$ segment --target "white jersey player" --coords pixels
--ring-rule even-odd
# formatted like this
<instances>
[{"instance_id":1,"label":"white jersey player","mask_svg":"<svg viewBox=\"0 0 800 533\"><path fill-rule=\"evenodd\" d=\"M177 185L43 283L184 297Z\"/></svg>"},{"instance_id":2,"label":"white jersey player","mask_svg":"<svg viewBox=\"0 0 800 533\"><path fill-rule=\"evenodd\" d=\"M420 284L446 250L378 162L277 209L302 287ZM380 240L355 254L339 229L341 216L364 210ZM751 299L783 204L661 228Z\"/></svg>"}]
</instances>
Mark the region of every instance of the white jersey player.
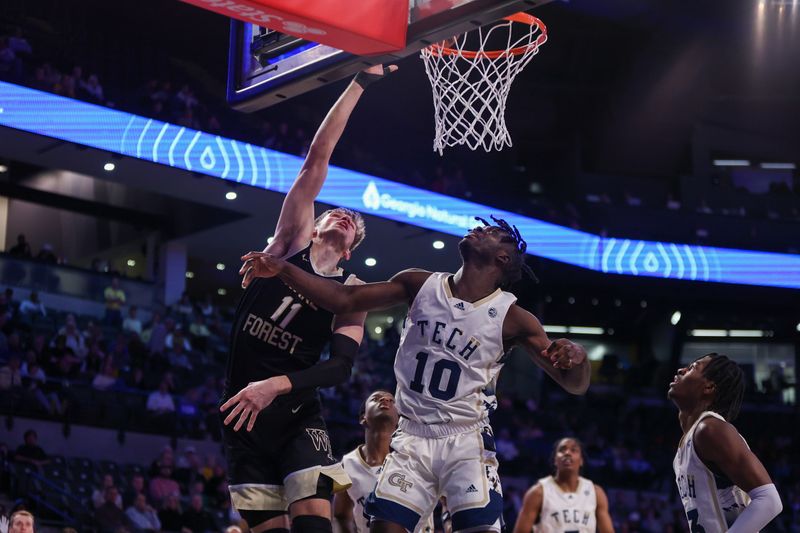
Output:
<instances>
[{"instance_id":1,"label":"white jersey player","mask_svg":"<svg viewBox=\"0 0 800 533\"><path fill-rule=\"evenodd\" d=\"M609 512L608 498L602 488L586 478L580 476L580 471L584 463L582 446L576 438L563 438L556 442L553 455L554 475L540 479L526 494L513 533L614 533L614 528Z\"/></svg>"},{"instance_id":2,"label":"white jersey player","mask_svg":"<svg viewBox=\"0 0 800 533\"><path fill-rule=\"evenodd\" d=\"M392 433L396 430L399 417L392 392L377 390L371 394L364 403L359 413L359 423L365 428L365 443L345 455L342 459L343 467L353 483L346 491L337 493L334 497L334 515L341 531L347 533L367 533L369 529L369 518L364 511L365 500L375 487L381 467L388 453ZM419 533L429 533L433 531L432 515L418 525L416 529Z\"/></svg>"},{"instance_id":3,"label":"white jersey player","mask_svg":"<svg viewBox=\"0 0 800 533\"><path fill-rule=\"evenodd\" d=\"M686 367L679 370L669 387L668 396L679 409L679 419L683 434L673 465L679 491L691 533L755 533L768 524L782 509L780 498L765 468L730 422L737 416L744 392L744 376L740 366L723 355L711 353L696 360Z\"/></svg>"},{"instance_id":4,"label":"white jersey player","mask_svg":"<svg viewBox=\"0 0 800 533\"><path fill-rule=\"evenodd\" d=\"M401 419L375 490L367 500L366 510L373 518L371 531L412 531L421 518L431 512L441 496L446 497L454 531L499 531L502 511L502 492L497 474L494 441L488 417L495 404L492 390L507 349L516 344L527 349L533 360L570 393L583 394L589 386L589 366L584 348L563 338L551 342L536 317L515 304L515 296L500 289L520 279L523 271L530 271L524 263L525 243L516 228L497 218L495 224L473 229L458 243L463 263L457 274L433 273L416 269L402 271L389 281L349 287L316 278L269 254L254 252L244 256L246 277L277 277L334 313L346 310L376 310L408 302L410 307L395 365L398 386L396 396Z\"/></svg>"}]
</instances>

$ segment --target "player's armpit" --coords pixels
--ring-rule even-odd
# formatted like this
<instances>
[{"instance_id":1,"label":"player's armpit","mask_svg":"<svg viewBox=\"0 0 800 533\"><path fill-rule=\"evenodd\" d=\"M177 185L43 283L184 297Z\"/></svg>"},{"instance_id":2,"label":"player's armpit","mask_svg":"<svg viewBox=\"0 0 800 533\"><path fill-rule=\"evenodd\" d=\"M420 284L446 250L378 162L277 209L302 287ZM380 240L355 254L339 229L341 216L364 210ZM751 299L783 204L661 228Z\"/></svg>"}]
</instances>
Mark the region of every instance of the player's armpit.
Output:
<instances>
[{"instance_id":1,"label":"player's armpit","mask_svg":"<svg viewBox=\"0 0 800 533\"><path fill-rule=\"evenodd\" d=\"M526 492L523 501L523 505L514 528L514 533L531 533L533 525L537 521L542 508L543 500L543 487L538 483Z\"/></svg>"},{"instance_id":2,"label":"player's armpit","mask_svg":"<svg viewBox=\"0 0 800 533\"><path fill-rule=\"evenodd\" d=\"M596 513L597 533L614 533L613 522L610 515L608 498L604 490L600 486L595 485L597 507L596 508Z\"/></svg>"},{"instance_id":3,"label":"player's armpit","mask_svg":"<svg viewBox=\"0 0 800 533\"><path fill-rule=\"evenodd\" d=\"M694 434L694 440L695 451L703 462L712 470L723 474L736 485L746 492L758 487L772 483L769 475L762 463L749 448L741 436L730 423L712 417L704 419L698 426Z\"/></svg>"}]
</instances>

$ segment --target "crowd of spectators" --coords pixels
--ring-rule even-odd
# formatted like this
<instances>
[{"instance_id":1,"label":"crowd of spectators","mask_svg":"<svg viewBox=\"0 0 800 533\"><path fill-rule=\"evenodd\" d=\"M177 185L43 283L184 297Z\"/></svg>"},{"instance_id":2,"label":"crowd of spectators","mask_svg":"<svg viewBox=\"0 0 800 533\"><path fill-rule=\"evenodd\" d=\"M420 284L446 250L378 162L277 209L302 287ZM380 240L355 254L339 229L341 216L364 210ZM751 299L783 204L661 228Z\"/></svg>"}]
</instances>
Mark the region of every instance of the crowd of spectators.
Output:
<instances>
[{"instance_id":1,"label":"crowd of spectators","mask_svg":"<svg viewBox=\"0 0 800 533\"><path fill-rule=\"evenodd\" d=\"M135 307L120 307L127 317L122 323L94 319L81 323L81 317L48 309L31 293L25 307L58 320L57 327L46 331L25 321L11 289L0 295L0 385L5 411L61 421L104 424L104 417L80 417L86 409L112 409L122 396L137 398L121 429L138 429L171 436L219 439L218 405L228 331L224 314L209 296L195 301L187 294L169 309L161 309L142 321ZM517 399L514 395L501 395L499 408L493 416L502 474L506 480L506 516L512 524L527 485L550 472L548 461L552 444L560 435L576 435L585 442L587 459L586 475L610 490L612 513L620 531L682 531L683 521L672 480L671 457L680 436L674 410L663 398L621 389L591 395L591 399L575 400L546 385L540 398ZM176 475L184 460L198 468L198 458L188 450L175 462L168 453L142 479L114 480L115 495L109 478L99 479L93 500L106 510L99 514L113 521L159 519L163 523L187 512L201 512L191 493L193 479ZM360 403L374 388L394 388L392 362L399 338L397 328L389 327L382 341L366 340L358 355L350 382L321 392L334 448L340 455L353 448L364 436L356 421ZM740 425L754 450L766 464L785 499L782 531L792 531L790 524L800 521L800 465L794 452L798 446L797 437L786 431L791 414L767 411L755 413L746 409ZM226 505L219 484L210 492L194 487L195 493L204 492L209 512ZM121 507L115 503L129 492L128 482L149 487L143 501L129 498ZM35 437L26 435L26 448L18 451L30 461L47 461L37 449ZM202 466L224 477L218 464ZM178 482L181 498L170 499ZM94 391L90 397L78 393L81 389Z\"/></svg>"}]
</instances>

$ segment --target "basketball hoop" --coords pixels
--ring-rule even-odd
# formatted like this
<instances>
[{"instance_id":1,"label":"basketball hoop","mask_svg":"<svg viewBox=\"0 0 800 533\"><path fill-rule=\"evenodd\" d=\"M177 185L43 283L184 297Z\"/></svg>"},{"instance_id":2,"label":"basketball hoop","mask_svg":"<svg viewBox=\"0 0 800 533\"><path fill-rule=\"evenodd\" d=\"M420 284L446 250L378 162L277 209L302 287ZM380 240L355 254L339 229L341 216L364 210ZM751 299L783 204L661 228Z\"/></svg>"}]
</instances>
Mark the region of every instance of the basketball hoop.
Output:
<instances>
[{"instance_id":1,"label":"basketball hoop","mask_svg":"<svg viewBox=\"0 0 800 533\"><path fill-rule=\"evenodd\" d=\"M487 152L513 146L505 121L505 108L511 84L517 75L533 58L547 39L547 28L540 19L525 13L516 13L488 29L477 29L477 44L469 39L475 50L467 50L469 33L423 48L421 54L432 87L435 112L435 135L433 149L441 155L447 146L467 145L472 150L482 147ZM500 38L505 42L505 49L485 50L492 43Z\"/></svg>"}]
</instances>

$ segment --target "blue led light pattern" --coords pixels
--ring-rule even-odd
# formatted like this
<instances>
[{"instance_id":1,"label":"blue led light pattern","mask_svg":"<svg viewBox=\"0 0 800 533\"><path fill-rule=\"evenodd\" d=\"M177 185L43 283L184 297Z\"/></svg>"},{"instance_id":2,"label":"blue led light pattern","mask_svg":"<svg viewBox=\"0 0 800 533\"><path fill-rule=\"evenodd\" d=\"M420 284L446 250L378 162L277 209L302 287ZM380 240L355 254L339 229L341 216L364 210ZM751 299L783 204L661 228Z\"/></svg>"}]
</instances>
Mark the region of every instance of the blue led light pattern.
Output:
<instances>
[{"instance_id":1,"label":"blue led light pattern","mask_svg":"<svg viewBox=\"0 0 800 533\"><path fill-rule=\"evenodd\" d=\"M796 288L800 288L800 255L795 255L627 239L606 238L464 200L454 198L338 167L331 167L326 183L319 196L320 201L458 236L475 225L473 216L494 214L517 226L529 243L528 251L534 255L606 273L686 280ZM0 125L204 174L282 193L287 193L302 164L301 158L250 144L0 81Z\"/></svg>"}]
</instances>

